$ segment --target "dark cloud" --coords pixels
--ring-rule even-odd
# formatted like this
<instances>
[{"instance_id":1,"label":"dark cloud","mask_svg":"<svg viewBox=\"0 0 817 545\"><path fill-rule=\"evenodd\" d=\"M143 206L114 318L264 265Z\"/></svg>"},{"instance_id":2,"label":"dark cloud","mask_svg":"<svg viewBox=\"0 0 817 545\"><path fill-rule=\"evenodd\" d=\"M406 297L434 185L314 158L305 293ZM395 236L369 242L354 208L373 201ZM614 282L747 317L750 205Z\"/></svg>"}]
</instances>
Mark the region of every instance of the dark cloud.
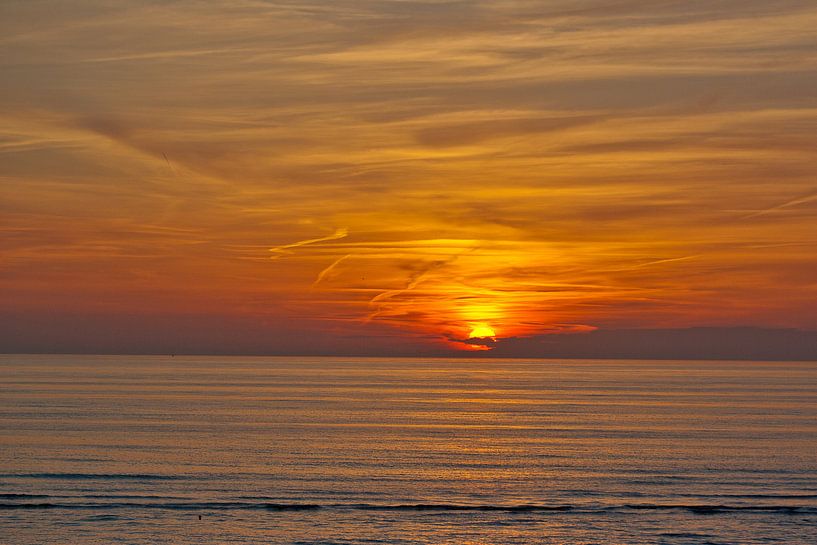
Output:
<instances>
[{"instance_id":1,"label":"dark cloud","mask_svg":"<svg viewBox=\"0 0 817 545\"><path fill-rule=\"evenodd\" d=\"M224 354L247 355L298 355L443 356L451 353L429 339L406 335L384 327L369 327L353 326L329 331L324 324L272 317L264 319L203 313L183 314L168 312L129 312L101 313L53 311L15 312L0 311L0 353L77 353L100 354Z\"/></svg>"},{"instance_id":2,"label":"dark cloud","mask_svg":"<svg viewBox=\"0 0 817 545\"><path fill-rule=\"evenodd\" d=\"M785 360L817 361L817 331L808 331L793 329L773 329L753 327L697 327L681 329L645 329L599 330L587 333L544 335L521 338L502 339L491 352L492 357L584 358L641 359L656 359Z\"/></svg>"},{"instance_id":3,"label":"dark cloud","mask_svg":"<svg viewBox=\"0 0 817 545\"><path fill-rule=\"evenodd\" d=\"M497 340L491 337L474 337L464 338L448 337L449 342L458 343L471 346L494 348L497 344Z\"/></svg>"}]
</instances>

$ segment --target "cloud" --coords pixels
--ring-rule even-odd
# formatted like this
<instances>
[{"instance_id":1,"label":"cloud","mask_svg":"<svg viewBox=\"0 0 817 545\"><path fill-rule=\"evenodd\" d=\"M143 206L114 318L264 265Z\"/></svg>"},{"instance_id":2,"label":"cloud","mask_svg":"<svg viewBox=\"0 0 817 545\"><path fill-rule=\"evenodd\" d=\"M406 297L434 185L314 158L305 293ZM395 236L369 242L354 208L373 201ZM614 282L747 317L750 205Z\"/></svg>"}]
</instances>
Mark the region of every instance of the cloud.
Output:
<instances>
[{"instance_id":1,"label":"cloud","mask_svg":"<svg viewBox=\"0 0 817 545\"><path fill-rule=\"evenodd\" d=\"M337 267L344 261L352 256L352 254L345 254L334 261L327 267L320 272L313 283L313 287L319 285L323 279L330 275L333 270Z\"/></svg>"},{"instance_id":2,"label":"cloud","mask_svg":"<svg viewBox=\"0 0 817 545\"><path fill-rule=\"evenodd\" d=\"M274 247L268 250L275 255L270 256L270 259L277 259L286 254L291 254L291 249L308 245L345 238L348 234L348 229L344 228L338 228L330 235L318 238L308 239Z\"/></svg>"},{"instance_id":3,"label":"cloud","mask_svg":"<svg viewBox=\"0 0 817 545\"><path fill-rule=\"evenodd\" d=\"M511 357L580 358L647 359L777 360L791 360L814 361L817 357L817 332L792 329L776 329L752 327L697 327L680 329L637 329L596 331L571 335L552 335L505 339L498 343L491 355Z\"/></svg>"},{"instance_id":4,"label":"cloud","mask_svg":"<svg viewBox=\"0 0 817 545\"><path fill-rule=\"evenodd\" d=\"M219 312L261 321L271 316L319 322L327 329L360 326L359 334L400 335L425 344L467 338L469 321L485 321L503 338L526 338L574 324L620 329L745 324L805 328L816 321L814 186L817 142L815 5L808 1L675 3L480 0L473 2L272 1L143 3L87 0L66 11L53 2L5 2L0 9L0 68L5 76L0 93L0 192L4 305L16 311Z\"/></svg>"},{"instance_id":5,"label":"cloud","mask_svg":"<svg viewBox=\"0 0 817 545\"><path fill-rule=\"evenodd\" d=\"M817 192L812 192L786 201L777 205L763 209L743 217L742 219L750 219L780 211L803 204L809 203L817 200Z\"/></svg>"},{"instance_id":6,"label":"cloud","mask_svg":"<svg viewBox=\"0 0 817 545\"><path fill-rule=\"evenodd\" d=\"M597 116L587 116L540 118L532 118L527 115L521 114L518 118L497 119L422 129L416 135L418 142L424 145L434 147L443 147L472 144L495 138L508 137L518 137L532 134L549 132L589 124L601 119Z\"/></svg>"}]
</instances>

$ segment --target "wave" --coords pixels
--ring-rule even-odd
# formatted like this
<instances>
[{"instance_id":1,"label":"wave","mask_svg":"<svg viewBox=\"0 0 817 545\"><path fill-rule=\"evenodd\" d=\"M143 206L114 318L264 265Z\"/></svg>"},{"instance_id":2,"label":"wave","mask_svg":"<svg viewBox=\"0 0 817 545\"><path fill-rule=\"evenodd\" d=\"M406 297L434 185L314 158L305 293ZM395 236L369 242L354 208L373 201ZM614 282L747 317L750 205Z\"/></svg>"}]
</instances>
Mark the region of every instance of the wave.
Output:
<instances>
[{"instance_id":1,"label":"wave","mask_svg":"<svg viewBox=\"0 0 817 545\"><path fill-rule=\"evenodd\" d=\"M40 502L38 503L0 503L0 510L31 509L105 510L118 509L150 509L196 511L209 510L259 510L282 511L293 511L314 510L329 507L316 504L285 504L263 503L227 502L187 502L183 503L151 502L140 503L132 502L88 503L68 503Z\"/></svg>"},{"instance_id":2,"label":"wave","mask_svg":"<svg viewBox=\"0 0 817 545\"><path fill-rule=\"evenodd\" d=\"M630 504L622 506L609 508L604 510L618 510L622 509L635 510L684 510L696 514L712 514L734 512L771 512L785 514L817 514L817 507L803 506L779 505L678 505L670 504L666 505L658 504Z\"/></svg>"},{"instance_id":3,"label":"wave","mask_svg":"<svg viewBox=\"0 0 817 545\"><path fill-rule=\"evenodd\" d=\"M570 505L537 505L531 504L509 505L477 505L455 504L386 504L382 505L378 504L338 504L331 506L335 508L348 508L356 510L379 511L487 511L510 512L555 511L570 511L576 508Z\"/></svg>"},{"instance_id":4,"label":"wave","mask_svg":"<svg viewBox=\"0 0 817 545\"><path fill-rule=\"evenodd\" d=\"M762 512L782 514L817 514L817 507L784 505L702 505L670 504L629 504L595 507L571 505L544 505L534 504L500 505L434 504L317 504L253 502L154 502L70 503L42 502L12 503L0 501L0 510L37 510L42 509L97 510L153 509L164 510L193 511L254 510L277 511L345 510L358 511L416 511L453 512L501 512L518 513L541 512L566 512L589 513L635 511L658 511L681 510L700 515L739 512Z\"/></svg>"},{"instance_id":5,"label":"wave","mask_svg":"<svg viewBox=\"0 0 817 545\"><path fill-rule=\"evenodd\" d=\"M817 494L773 494L755 493L713 494L680 493L682 494L673 494L678 497L715 498L724 498L747 499L817 499Z\"/></svg>"},{"instance_id":6,"label":"wave","mask_svg":"<svg viewBox=\"0 0 817 545\"><path fill-rule=\"evenodd\" d=\"M52 496L41 494L36 494L14 493L0 493L0 499L20 499L43 498L47 498Z\"/></svg>"},{"instance_id":7,"label":"wave","mask_svg":"<svg viewBox=\"0 0 817 545\"><path fill-rule=\"evenodd\" d=\"M157 481L188 480L195 477L185 476L154 474L118 474L78 473L14 473L10 474L0 474L0 478L22 478L41 479L64 480L150 480Z\"/></svg>"}]
</instances>

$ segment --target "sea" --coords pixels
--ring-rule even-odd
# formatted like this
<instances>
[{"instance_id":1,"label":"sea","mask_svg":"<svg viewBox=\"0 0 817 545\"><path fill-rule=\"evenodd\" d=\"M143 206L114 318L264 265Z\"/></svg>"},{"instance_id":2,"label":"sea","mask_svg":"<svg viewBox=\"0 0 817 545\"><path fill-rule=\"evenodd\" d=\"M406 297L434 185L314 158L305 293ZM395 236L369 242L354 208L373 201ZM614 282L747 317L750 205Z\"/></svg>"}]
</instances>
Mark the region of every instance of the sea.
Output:
<instances>
[{"instance_id":1,"label":"sea","mask_svg":"<svg viewBox=\"0 0 817 545\"><path fill-rule=\"evenodd\" d=\"M651 361L263 357L2 355L0 359L0 544L585 544L817 544L817 362Z\"/></svg>"}]
</instances>

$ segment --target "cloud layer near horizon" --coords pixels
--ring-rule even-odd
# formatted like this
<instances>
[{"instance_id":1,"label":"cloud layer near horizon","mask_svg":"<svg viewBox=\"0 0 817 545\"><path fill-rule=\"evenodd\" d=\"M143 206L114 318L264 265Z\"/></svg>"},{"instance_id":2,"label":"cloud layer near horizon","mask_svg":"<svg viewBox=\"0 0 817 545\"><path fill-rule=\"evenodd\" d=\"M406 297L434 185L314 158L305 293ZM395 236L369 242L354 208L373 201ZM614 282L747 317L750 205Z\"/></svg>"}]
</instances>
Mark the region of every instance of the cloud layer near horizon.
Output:
<instances>
[{"instance_id":1,"label":"cloud layer near horizon","mask_svg":"<svg viewBox=\"0 0 817 545\"><path fill-rule=\"evenodd\" d=\"M351 336L415 337L421 344L466 337L474 324L490 324L501 338L601 328L757 325L813 329L817 323L817 99L817 7L806 1L660 2L645 9L643 2L555 1L239 1L231 2L4 2L0 8L0 193L4 311L9 315L224 315L303 335L325 334L324 343Z\"/></svg>"}]
</instances>

